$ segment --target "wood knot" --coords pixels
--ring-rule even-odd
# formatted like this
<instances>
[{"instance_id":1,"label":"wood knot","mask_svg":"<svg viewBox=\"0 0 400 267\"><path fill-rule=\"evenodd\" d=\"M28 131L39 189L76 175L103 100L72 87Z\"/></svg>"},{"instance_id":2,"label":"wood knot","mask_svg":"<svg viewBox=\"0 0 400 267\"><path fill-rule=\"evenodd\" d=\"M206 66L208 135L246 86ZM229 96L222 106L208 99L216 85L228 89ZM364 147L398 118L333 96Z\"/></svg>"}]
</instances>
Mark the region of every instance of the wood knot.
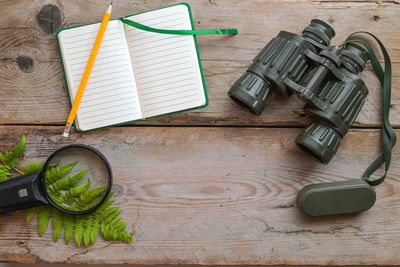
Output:
<instances>
[{"instance_id":1,"label":"wood knot","mask_svg":"<svg viewBox=\"0 0 400 267\"><path fill-rule=\"evenodd\" d=\"M60 28L61 24L61 13L58 7L54 5L50 4L48 4L43 7L39 12L37 17L38 23L40 27L45 33L49 34L53 34Z\"/></svg>"},{"instance_id":2,"label":"wood knot","mask_svg":"<svg viewBox=\"0 0 400 267\"><path fill-rule=\"evenodd\" d=\"M209 4L213 6L218 6L216 2L213 0L208 0Z\"/></svg>"},{"instance_id":3,"label":"wood knot","mask_svg":"<svg viewBox=\"0 0 400 267\"><path fill-rule=\"evenodd\" d=\"M29 73L33 71L34 62L32 58L27 56L18 56L16 61L21 71L26 72L24 73Z\"/></svg>"},{"instance_id":4,"label":"wood knot","mask_svg":"<svg viewBox=\"0 0 400 267\"><path fill-rule=\"evenodd\" d=\"M115 192L113 196L115 197L119 197L123 195L123 187L121 185L117 184L114 183L112 186L112 191L114 191Z\"/></svg>"},{"instance_id":5,"label":"wood knot","mask_svg":"<svg viewBox=\"0 0 400 267\"><path fill-rule=\"evenodd\" d=\"M380 16L376 15L374 15L372 19L376 22L380 19Z\"/></svg>"}]
</instances>

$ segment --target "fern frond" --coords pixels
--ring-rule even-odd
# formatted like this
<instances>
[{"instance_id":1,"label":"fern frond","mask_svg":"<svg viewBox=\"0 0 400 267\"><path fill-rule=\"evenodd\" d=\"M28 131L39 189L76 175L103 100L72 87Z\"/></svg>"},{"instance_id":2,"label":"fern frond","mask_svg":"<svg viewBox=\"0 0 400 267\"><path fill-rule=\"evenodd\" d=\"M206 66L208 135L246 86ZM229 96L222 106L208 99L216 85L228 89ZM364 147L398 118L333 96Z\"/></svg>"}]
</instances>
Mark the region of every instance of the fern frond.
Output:
<instances>
[{"instance_id":1,"label":"fern frond","mask_svg":"<svg viewBox=\"0 0 400 267\"><path fill-rule=\"evenodd\" d=\"M25 135L23 135L20 142L14 147L12 151L6 151L4 154L0 153L0 157L3 161L7 162L10 166L15 167L18 165L18 161L15 159L21 157L25 149L26 141Z\"/></svg>"},{"instance_id":2,"label":"fern frond","mask_svg":"<svg viewBox=\"0 0 400 267\"><path fill-rule=\"evenodd\" d=\"M22 167L24 174L28 174L41 171L43 168L44 163L33 162L29 162L26 167Z\"/></svg>"},{"instance_id":3,"label":"fern frond","mask_svg":"<svg viewBox=\"0 0 400 267\"><path fill-rule=\"evenodd\" d=\"M121 217L117 216L118 217L114 217L111 221L110 219L109 222L104 222L107 223L113 226L114 225L122 219Z\"/></svg>"},{"instance_id":4,"label":"fern frond","mask_svg":"<svg viewBox=\"0 0 400 267\"><path fill-rule=\"evenodd\" d=\"M45 173L45 180L46 186L50 186L51 185L65 176L77 163L78 162L75 162L70 164L62 166L55 166L48 169Z\"/></svg>"},{"instance_id":5,"label":"fern frond","mask_svg":"<svg viewBox=\"0 0 400 267\"><path fill-rule=\"evenodd\" d=\"M7 181L10 175L11 168L9 166L5 165L0 165L0 182L2 182Z\"/></svg>"},{"instance_id":6,"label":"fern frond","mask_svg":"<svg viewBox=\"0 0 400 267\"><path fill-rule=\"evenodd\" d=\"M127 222L125 221L119 221L115 226L114 224L114 228L121 231L125 229L127 225Z\"/></svg>"},{"instance_id":7,"label":"fern frond","mask_svg":"<svg viewBox=\"0 0 400 267\"><path fill-rule=\"evenodd\" d=\"M105 201L96 209L96 213L99 214L103 213L105 210L115 202L115 200L111 200L109 199L113 196L114 192L113 190L107 197Z\"/></svg>"},{"instance_id":8,"label":"fern frond","mask_svg":"<svg viewBox=\"0 0 400 267\"><path fill-rule=\"evenodd\" d=\"M53 233L53 239L56 243L59 238L63 227L63 213L54 208L52 208L52 215Z\"/></svg>"},{"instance_id":9,"label":"fern frond","mask_svg":"<svg viewBox=\"0 0 400 267\"><path fill-rule=\"evenodd\" d=\"M109 213L110 214L106 217L104 217L103 216L102 221L107 224L114 225L111 222L120 214L122 210L118 207L113 207L118 209L114 209L114 211ZM110 208L110 210L112 209L114 208Z\"/></svg>"},{"instance_id":10,"label":"fern frond","mask_svg":"<svg viewBox=\"0 0 400 267\"><path fill-rule=\"evenodd\" d=\"M119 208L119 206L114 206L116 207L112 207L107 209L100 215L100 219L101 221L105 221L110 215L111 217L113 213L118 212Z\"/></svg>"},{"instance_id":11,"label":"fern frond","mask_svg":"<svg viewBox=\"0 0 400 267\"><path fill-rule=\"evenodd\" d=\"M107 187L103 186L105 187L98 187L87 191L80 195L80 202L82 205L86 205L92 202L103 193L104 193L107 188Z\"/></svg>"},{"instance_id":12,"label":"fern frond","mask_svg":"<svg viewBox=\"0 0 400 267\"><path fill-rule=\"evenodd\" d=\"M39 208L38 207L35 207L27 209L26 222L27 223L29 223L34 215L36 214Z\"/></svg>"},{"instance_id":13,"label":"fern frond","mask_svg":"<svg viewBox=\"0 0 400 267\"><path fill-rule=\"evenodd\" d=\"M90 240L93 245L96 240L98 235L99 229L99 219L96 215L94 216L93 217L93 222L92 227L90 233Z\"/></svg>"},{"instance_id":14,"label":"fern frond","mask_svg":"<svg viewBox=\"0 0 400 267\"><path fill-rule=\"evenodd\" d=\"M85 169L80 172L74 175L69 177L63 178L55 182L52 186L56 191L63 190L68 190L78 184L84 175L87 171L87 169Z\"/></svg>"},{"instance_id":15,"label":"fern frond","mask_svg":"<svg viewBox=\"0 0 400 267\"><path fill-rule=\"evenodd\" d=\"M105 224L101 224L101 232L103 236L103 237L106 241L110 241L112 236L111 226L110 228L110 226Z\"/></svg>"},{"instance_id":16,"label":"fern frond","mask_svg":"<svg viewBox=\"0 0 400 267\"><path fill-rule=\"evenodd\" d=\"M78 197L88 190L90 187L90 180L88 180L88 183L84 185L73 187L69 190L68 195L71 197Z\"/></svg>"},{"instance_id":17,"label":"fern frond","mask_svg":"<svg viewBox=\"0 0 400 267\"><path fill-rule=\"evenodd\" d=\"M121 222L121 225L118 227L114 227L108 224L102 224L101 227L101 232L105 240L110 241L112 240L117 241L123 241L127 243L128 243L132 242L132 238L131 234L129 234L125 228L126 224L126 222Z\"/></svg>"},{"instance_id":18,"label":"fern frond","mask_svg":"<svg viewBox=\"0 0 400 267\"><path fill-rule=\"evenodd\" d=\"M25 135L23 135L20 142L13 148L14 156L14 158L18 158L22 156L23 152L25 151L26 143L26 139Z\"/></svg>"},{"instance_id":19,"label":"fern frond","mask_svg":"<svg viewBox=\"0 0 400 267\"><path fill-rule=\"evenodd\" d=\"M51 209L53 209L49 206L40 206L38 214L39 234L41 237L44 233L48 225L51 215Z\"/></svg>"},{"instance_id":20,"label":"fern frond","mask_svg":"<svg viewBox=\"0 0 400 267\"><path fill-rule=\"evenodd\" d=\"M48 187L48 192L47 192L51 200L58 206L70 211L81 211L86 209L87 208L81 206L78 199L72 198L66 192L65 194L54 190L52 187Z\"/></svg>"},{"instance_id":21,"label":"fern frond","mask_svg":"<svg viewBox=\"0 0 400 267\"><path fill-rule=\"evenodd\" d=\"M131 243L133 240L132 234L127 231L124 231L122 237L122 241L126 242L127 243Z\"/></svg>"},{"instance_id":22,"label":"fern frond","mask_svg":"<svg viewBox=\"0 0 400 267\"><path fill-rule=\"evenodd\" d=\"M68 214L64 215L64 232L66 244L69 244L69 242L73 235L74 225L74 217L71 215Z\"/></svg>"},{"instance_id":23,"label":"fern frond","mask_svg":"<svg viewBox=\"0 0 400 267\"><path fill-rule=\"evenodd\" d=\"M62 227L64 227L64 234L66 243L68 244L73 236L75 236L75 241L78 246L80 246L83 240L85 247L95 242L100 232L104 239L108 241L115 241L132 242L132 235L126 230L127 222L121 221L121 217L118 216L122 210L117 206L111 207L115 200L110 200L110 198L114 192L112 192L101 206L93 212L87 215L73 215L63 214L59 212L56 209L49 206L44 206L28 210L27 221L29 221L38 209L39 227L39 234L43 235L51 217L53 225L53 237L54 241L57 241L62 231ZM69 205L64 208L70 209ZM60 213L62 217L58 217Z\"/></svg>"},{"instance_id":24,"label":"fern frond","mask_svg":"<svg viewBox=\"0 0 400 267\"><path fill-rule=\"evenodd\" d=\"M0 159L1 159L7 163L10 166L15 168L18 164L18 162L15 158L15 156L13 152L11 151L6 151L4 154L0 153Z\"/></svg>"},{"instance_id":25,"label":"fern frond","mask_svg":"<svg viewBox=\"0 0 400 267\"><path fill-rule=\"evenodd\" d=\"M126 230L127 222L121 221L121 217L118 216L122 211L118 205L114 207L108 208L100 215L100 226L101 232L105 240L123 241L128 243L132 241L132 235Z\"/></svg>"},{"instance_id":26,"label":"fern frond","mask_svg":"<svg viewBox=\"0 0 400 267\"><path fill-rule=\"evenodd\" d=\"M93 218L91 216L87 216L84 223L84 227L83 238L85 246L86 247L90 244L91 238L91 234L93 223Z\"/></svg>"},{"instance_id":27,"label":"fern frond","mask_svg":"<svg viewBox=\"0 0 400 267\"><path fill-rule=\"evenodd\" d=\"M77 246L80 246L82 240L84 229L84 221L83 217L85 216L75 216L75 239Z\"/></svg>"}]
</instances>

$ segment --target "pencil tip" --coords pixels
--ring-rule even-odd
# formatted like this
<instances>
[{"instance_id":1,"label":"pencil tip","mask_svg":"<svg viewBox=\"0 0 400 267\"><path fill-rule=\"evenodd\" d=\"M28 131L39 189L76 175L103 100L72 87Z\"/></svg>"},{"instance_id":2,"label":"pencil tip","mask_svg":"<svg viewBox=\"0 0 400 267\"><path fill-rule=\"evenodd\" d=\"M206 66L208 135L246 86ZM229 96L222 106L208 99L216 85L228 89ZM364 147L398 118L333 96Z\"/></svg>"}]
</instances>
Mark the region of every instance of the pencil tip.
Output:
<instances>
[{"instance_id":1,"label":"pencil tip","mask_svg":"<svg viewBox=\"0 0 400 267\"><path fill-rule=\"evenodd\" d=\"M113 2L112 0L110 4L112 7Z\"/></svg>"}]
</instances>

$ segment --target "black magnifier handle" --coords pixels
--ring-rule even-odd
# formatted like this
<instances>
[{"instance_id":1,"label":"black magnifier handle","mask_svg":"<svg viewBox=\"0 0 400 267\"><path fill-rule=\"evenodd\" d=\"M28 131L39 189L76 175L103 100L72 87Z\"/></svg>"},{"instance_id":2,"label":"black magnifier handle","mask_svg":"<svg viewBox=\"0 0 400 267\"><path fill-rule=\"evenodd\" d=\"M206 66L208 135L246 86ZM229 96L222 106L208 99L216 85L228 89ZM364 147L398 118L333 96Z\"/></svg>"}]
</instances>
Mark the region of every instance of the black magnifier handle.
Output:
<instances>
[{"instance_id":1,"label":"black magnifier handle","mask_svg":"<svg viewBox=\"0 0 400 267\"><path fill-rule=\"evenodd\" d=\"M40 172L30 174L26 175L15 178L11 178L10 180L0 183L0 214L3 213L32 207L41 205L48 204L48 202L43 194L40 189L39 184Z\"/></svg>"}]
</instances>

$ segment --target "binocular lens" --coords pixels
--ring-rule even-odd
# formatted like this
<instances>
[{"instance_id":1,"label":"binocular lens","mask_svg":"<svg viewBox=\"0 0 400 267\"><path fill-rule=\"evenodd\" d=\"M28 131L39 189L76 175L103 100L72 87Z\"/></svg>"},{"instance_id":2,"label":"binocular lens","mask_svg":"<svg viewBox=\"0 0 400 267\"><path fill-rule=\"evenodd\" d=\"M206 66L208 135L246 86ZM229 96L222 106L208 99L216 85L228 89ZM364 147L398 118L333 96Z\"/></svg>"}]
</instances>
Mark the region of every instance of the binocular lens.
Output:
<instances>
[{"instance_id":1,"label":"binocular lens","mask_svg":"<svg viewBox=\"0 0 400 267\"><path fill-rule=\"evenodd\" d=\"M324 163L328 163L335 154L340 144L342 136L335 130L331 127L319 122L314 122L303 130L296 139L295 142L300 148L314 158Z\"/></svg>"},{"instance_id":2,"label":"binocular lens","mask_svg":"<svg viewBox=\"0 0 400 267\"><path fill-rule=\"evenodd\" d=\"M92 148L81 146L67 146L54 153L45 163L43 185L49 201L52 205L63 211L70 213L85 213L98 207L108 195L111 185L111 170L104 157Z\"/></svg>"},{"instance_id":3,"label":"binocular lens","mask_svg":"<svg viewBox=\"0 0 400 267\"><path fill-rule=\"evenodd\" d=\"M259 116L267 106L272 95L273 90L271 84L266 80L262 77L255 74L251 72L245 72L235 83L231 89L228 93L228 96L237 103L242 106L251 110Z\"/></svg>"}]
</instances>

